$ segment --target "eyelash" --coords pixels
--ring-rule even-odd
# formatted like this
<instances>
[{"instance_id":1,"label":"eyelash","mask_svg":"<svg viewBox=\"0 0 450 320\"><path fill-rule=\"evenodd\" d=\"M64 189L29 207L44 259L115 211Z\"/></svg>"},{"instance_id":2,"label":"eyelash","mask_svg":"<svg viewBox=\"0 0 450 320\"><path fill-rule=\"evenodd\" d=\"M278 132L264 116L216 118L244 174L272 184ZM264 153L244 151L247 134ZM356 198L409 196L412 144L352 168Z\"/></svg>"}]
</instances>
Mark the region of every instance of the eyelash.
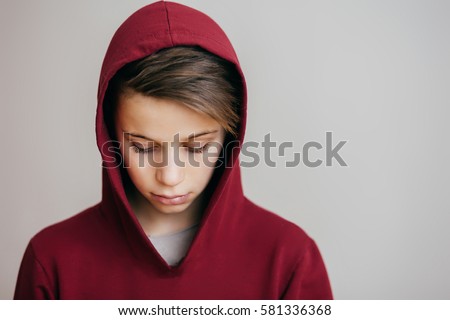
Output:
<instances>
[{"instance_id":1,"label":"eyelash","mask_svg":"<svg viewBox=\"0 0 450 320\"><path fill-rule=\"evenodd\" d=\"M194 153L201 153L206 149L209 147L209 143L208 143L203 146L199 148L188 148L189 152ZM132 147L135 152L138 153L149 153L153 151L153 148L143 149L135 145L132 146Z\"/></svg>"}]
</instances>

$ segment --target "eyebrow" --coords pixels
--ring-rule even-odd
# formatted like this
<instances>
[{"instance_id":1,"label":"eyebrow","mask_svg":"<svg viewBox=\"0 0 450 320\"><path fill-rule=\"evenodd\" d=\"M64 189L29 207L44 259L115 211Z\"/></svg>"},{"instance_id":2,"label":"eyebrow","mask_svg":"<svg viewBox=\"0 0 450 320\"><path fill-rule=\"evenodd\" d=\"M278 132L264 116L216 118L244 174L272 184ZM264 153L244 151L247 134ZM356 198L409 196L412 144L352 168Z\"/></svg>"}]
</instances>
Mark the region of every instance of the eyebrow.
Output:
<instances>
[{"instance_id":1,"label":"eyebrow","mask_svg":"<svg viewBox=\"0 0 450 320\"><path fill-rule=\"evenodd\" d=\"M217 130L208 130L196 134L194 133L188 136L187 139L188 140L189 140L213 133L215 133L219 131ZM130 132L126 132L122 130L125 135L132 136L138 138L146 139L147 140L156 142L157 140L151 138L140 134Z\"/></svg>"}]
</instances>

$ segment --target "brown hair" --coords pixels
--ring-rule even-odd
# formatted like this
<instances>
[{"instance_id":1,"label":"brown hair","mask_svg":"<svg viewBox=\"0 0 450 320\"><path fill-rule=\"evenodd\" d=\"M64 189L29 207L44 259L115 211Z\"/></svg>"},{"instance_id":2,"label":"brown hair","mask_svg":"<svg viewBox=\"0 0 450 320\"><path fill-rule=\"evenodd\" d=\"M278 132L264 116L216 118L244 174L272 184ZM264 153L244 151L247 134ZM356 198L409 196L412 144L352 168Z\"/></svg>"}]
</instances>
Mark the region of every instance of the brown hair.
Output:
<instances>
[{"instance_id":1,"label":"brown hair","mask_svg":"<svg viewBox=\"0 0 450 320\"><path fill-rule=\"evenodd\" d=\"M107 124L112 133L114 115L118 97L122 94L127 94L135 92L150 96L175 100L184 104L189 108L208 115L217 121L229 135L236 138L239 130L239 111L242 101L242 80L234 64L215 55L197 46L179 46L163 49L146 57L127 64L118 71L109 83L105 98L108 107L105 113Z\"/></svg>"}]
</instances>

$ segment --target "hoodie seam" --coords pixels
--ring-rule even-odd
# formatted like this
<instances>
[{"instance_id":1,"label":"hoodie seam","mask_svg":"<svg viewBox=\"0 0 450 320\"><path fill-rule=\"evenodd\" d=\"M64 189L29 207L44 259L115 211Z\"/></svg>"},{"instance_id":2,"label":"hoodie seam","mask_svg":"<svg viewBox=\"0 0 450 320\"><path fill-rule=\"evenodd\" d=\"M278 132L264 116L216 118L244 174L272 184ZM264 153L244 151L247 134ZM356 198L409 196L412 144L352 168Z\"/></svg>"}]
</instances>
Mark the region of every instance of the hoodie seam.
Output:
<instances>
[{"instance_id":1,"label":"hoodie seam","mask_svg":"<svg viewBox=\"0 0 450 320\"><path fill-rule=\"evenodd\" d=\"M168 27L168 32L170 39L171 45L174 46L174 44L171 31L171 27L170 23L168 10L167 5L165 1L163 1L165 9L166 14L166 18Z\"/></svg>"},{"instance_id":2,"label":"hoodie seam","mask_svg":"<svg viewBox=\"0 0 450 320\"><path fill-rule=\"evenodd\" d=\"M304 260L307 253L311 248L312 244L312 239L308 237L308 243L303 253L299 256L290 272L290 276L286 286L285 287L281 296L282 300L293 281L293 280L300 265L303 261ZM300 281L304 280L302 276Z\"/></svg>"},{"instance_id":3,"label":"hoodie seam","mask_svg":"<svg viewBox=\"0 0 450 320\"><path fill-rule=\"evenodd\" d=\"M30 247L33 258L42 271L44 275L48 288L49 290L52 286L52 282L50 280L50 278L46 270L41 262L38 258L36 252L36 251L32 242L30 242Z\"/></svg>"}]
</instances>

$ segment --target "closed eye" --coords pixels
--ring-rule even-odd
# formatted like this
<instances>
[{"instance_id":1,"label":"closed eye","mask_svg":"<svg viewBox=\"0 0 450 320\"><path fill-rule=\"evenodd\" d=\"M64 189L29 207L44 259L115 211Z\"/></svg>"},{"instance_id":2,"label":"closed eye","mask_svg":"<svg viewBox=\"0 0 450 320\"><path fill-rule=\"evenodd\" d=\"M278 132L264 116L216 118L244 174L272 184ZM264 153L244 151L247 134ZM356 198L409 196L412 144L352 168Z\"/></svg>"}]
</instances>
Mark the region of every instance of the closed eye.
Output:
<instances>
[{"instance_id":1,"label":"closed eye","mask_svg":"<svg viewBox=\"0 0 450 320\"><path fill-rule=\"evenodd\" d=\"M194 153L201 153L209 147L211 145L208 143L207 142L204 146L195 148L193 147L188 147L189 152Z\"/></svg>"},{"instance_id":2,"label":"closed eye","mask_svg":"<svg viewBox=\"0 0 450 320\"><path fill-rule=\"evenodd\" d=\"M207 143L203 146L199 147L187 147L188 151L191 153L201 153L205 151L210 145L211 144ZM133 151L137 153L149 153L153 152L153 151L158 148L143 148L139 147L136 145L132 145Z\"/></svg>"},{"instance_id":3,"label":"closed eye","mask_svg":"<svg viewBox=\"0 0 450 320\"><path fill-rule=\"evenodd\" d=\"M155 149L153 148L146 148L148 149L141 148L135 145L132 146L132 147L135 152L138 153L149 153L153 151Z\"/></svg>"}]
</instances>

